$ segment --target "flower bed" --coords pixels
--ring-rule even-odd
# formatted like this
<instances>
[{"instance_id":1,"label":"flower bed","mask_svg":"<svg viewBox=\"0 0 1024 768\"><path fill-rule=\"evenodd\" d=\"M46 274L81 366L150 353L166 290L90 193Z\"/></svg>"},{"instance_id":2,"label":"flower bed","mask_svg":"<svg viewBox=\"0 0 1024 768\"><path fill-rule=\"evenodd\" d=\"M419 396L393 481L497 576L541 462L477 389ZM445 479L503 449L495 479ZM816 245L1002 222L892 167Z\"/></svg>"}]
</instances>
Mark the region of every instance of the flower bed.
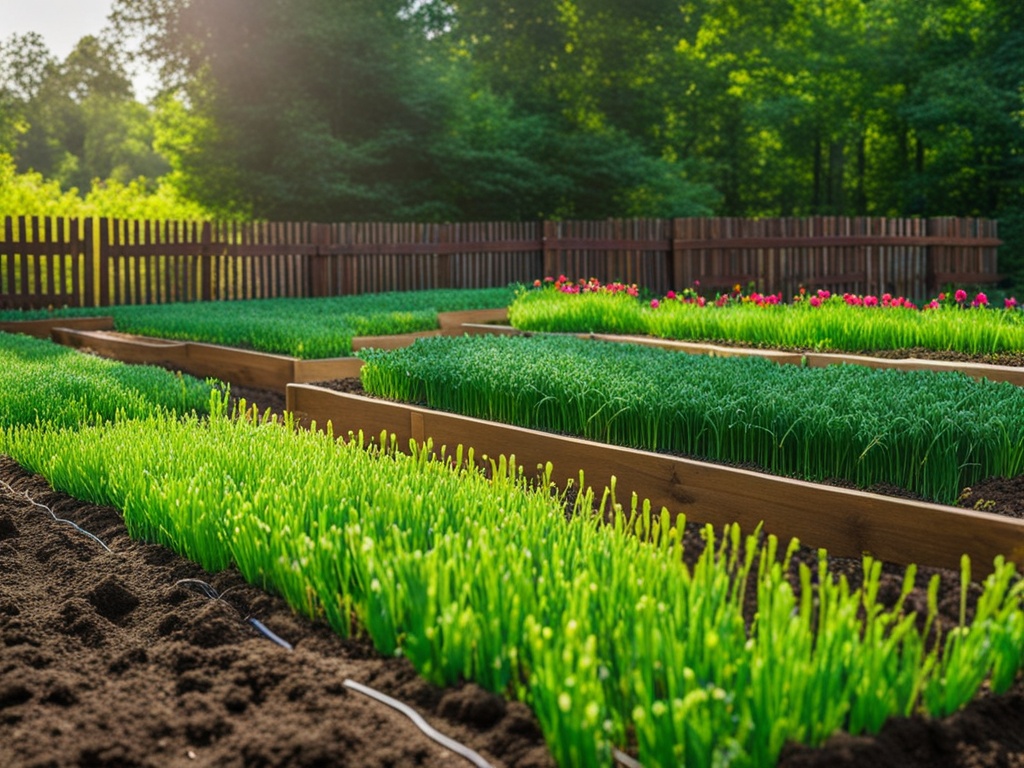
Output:
<instances>
[{"instance_id":1,"label":"flower bed","mask_svg":"<svg viewBox=\"0 0 1024 768\"><path fill-rule=\"evenodd\" d=\"M832 295L825 291L798 296L788 305L780 295L743 294L737 285L732 293L705 300L696 290L641 301L637 286L602 285L594 281L569 282L562 277L528 290L520 290L508 311L513 327L534 331L636 334L676 340L745 342L756 346L820 351L863 352L917 348L955 350L975 355L1020 355L1024 350L1024 312L1014 298L1007 299L1003 309L990 309L985 294L977 294L972 301L963 290L931 300L920 310L904 297Z\"/></svg>"}]
</instances>

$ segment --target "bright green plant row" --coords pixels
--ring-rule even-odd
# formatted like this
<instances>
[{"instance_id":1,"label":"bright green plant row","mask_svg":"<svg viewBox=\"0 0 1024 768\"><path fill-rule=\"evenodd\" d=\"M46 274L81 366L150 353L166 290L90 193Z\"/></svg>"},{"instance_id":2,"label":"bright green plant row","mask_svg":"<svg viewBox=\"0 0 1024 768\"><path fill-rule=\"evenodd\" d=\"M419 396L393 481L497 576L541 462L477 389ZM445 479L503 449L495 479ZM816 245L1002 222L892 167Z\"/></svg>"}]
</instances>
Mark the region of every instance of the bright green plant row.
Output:
<instances>
[{"instance_id":1,"label":"bright green plant row","mask_svg":"<svg viewBox=\"0 0 1024 768\"><path fill-rule=\"evenodd\" d=\"M946 305L928 310L851 306L836 296L815 307L807 303L783 304L730 303L720 307L677 300L664 300L656 308L626 293L590 292L571 294L551 289L520 291L508 311L512 326L531 331L638 334L677 340L742 342L759 346L859 352L920 347L937 350L952 350L973 354L1014 353L1024 351L1024 313L1018 310L967 309Z\"/></svg>"},{"instance_id":2,"label":"bright green plant row","mask_svg":"<svg viewBox=\"0 0 1024 768\"><path fill-rule=\"evenodd\" d=\"M248 579L283 595L306 616L324 619L343 635L361 626L384 654L403 653L428 678L442 685L466 678L528 702L537 714L555 757L563 765L610 765L612 745L626 746L631 733L643 765L772 765L787 739L816 745L837 729L875 732L888 716L918 712L945 715L972 698L986 678L997 693L1012 685L1024 657L1024 585L1001 559L985 583L972 625L955 630L934 647L900 602L890 610L876 600L880 563L865 561L866 587L856 591L827 575L824 552L817 568L799 565L802 593L798 598L786 578L792 550L727 527L721 542L706 528L707 548L695 566L683 564L680 528L642 508L626 518L618 506L613 527L595 522L590 494L581 494L573 519L566 523L560 501L543 489L530 490L514 467L503 462L492 469L493 480L461 465L461 448L451 462L433 459L425 452L403 455L252 419L178 419L160 415L73 431L24 426L0 432L0 449L72 495L121 508L132 535L163 543L214 570L235 562ZM748 629L741 610L747 585L757 592L757 616ZM932 580L928 625L934 622L937 580ZM904 595L916 578L913 567L906 574Z\"/></svg>"},{"instance_id":3,"label":"bright green plant row","mask_svg":"<svg viewBox=\"0 0 1024 768\"><path fill-rule=\"evenodd\" d=\"M147 416L156 408L166 408L178 413L207 412L211 390L217 384L149 366L129 365L85 354L50 342L18 334L0 333L0 426L31 423L38 420L71 427L98 419L112 419L119 413L127 417Z\"/></svg>"},{"instance_id":4,"label":"bright green plant row","mask_svg":"<svg viewBox=\"0 0 1024 768\"><path fill-rule=\"evenodd\" d=\"M560 336L524 337L477 336L418 340L412 347L391 352L364 350L363 384L370 393L471 416L637 448L731 463L753 464L769 472L816 481L843 479L862 487L888 482L944 503L952 503L963 488L989 476L1015 476L1024 472L1024 390L1010 384L975 381L959 373L903 372L844 365L815 369L774 363L760 358L718 358Z\"/></svg>"},{"instance_id":5,"label":"bright green plant row","mask_svg":"<svg viewBox=\"0 0 1024 768\"><path fill-rule=\"evenodd\" d=\"M234 346L310 359L347 356L351 354L351 341L354 336L400 334L438 328L437 312L506 307L514 296L511 288L461 290L445 289L322 298L276 299L112 307L99 309L63 309L52 312L0 312L0 319L32 319L41 317L106 314L113 315L116 329L127 333Z\"/></svg>"}]
</instances>

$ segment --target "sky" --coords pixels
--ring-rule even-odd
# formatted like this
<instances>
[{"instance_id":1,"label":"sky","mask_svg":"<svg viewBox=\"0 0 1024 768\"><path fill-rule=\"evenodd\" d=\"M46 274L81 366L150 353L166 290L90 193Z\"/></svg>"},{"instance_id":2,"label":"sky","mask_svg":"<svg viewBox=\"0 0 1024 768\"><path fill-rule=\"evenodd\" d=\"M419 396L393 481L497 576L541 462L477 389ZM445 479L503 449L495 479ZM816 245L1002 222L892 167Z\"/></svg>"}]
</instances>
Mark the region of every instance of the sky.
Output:
<instances>
[{"instance_id":1,"label":"sky","mask_svg":"<svg viewBox=\"0 0 1024 768\"><path fill-rule=\"evenodd\" d=\"M37 32L41 34L52 54L62 60L70 54L77 42L86 35L97 34L106 26L106 20L112 5L112 0L0 0L0 42L15 33ZM137 99L145 100L152 92L154 81L151 75L141 71L134 80Z\"/></svg>"}]
</instances>

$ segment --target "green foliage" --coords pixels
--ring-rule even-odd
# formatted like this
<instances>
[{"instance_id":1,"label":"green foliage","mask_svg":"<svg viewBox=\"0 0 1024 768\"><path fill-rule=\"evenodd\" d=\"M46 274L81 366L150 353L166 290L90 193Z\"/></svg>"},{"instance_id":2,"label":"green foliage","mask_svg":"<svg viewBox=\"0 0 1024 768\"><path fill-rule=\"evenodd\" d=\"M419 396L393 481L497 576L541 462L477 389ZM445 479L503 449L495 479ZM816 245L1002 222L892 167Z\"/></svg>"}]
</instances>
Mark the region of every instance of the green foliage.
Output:
<instances>
[{"instance_id":1,"label":"green foliage","mask_svg":"<svg viewBox=\"0 0 1024 768\"><path fill-rule=\"evenodd\" d=\"M62 189L60 183L35 172L18 173L11 156L0 153L0 210L10 215L38 216L87 217L112 217L134 219L177 220L204 220L210 218L209 212L197 204L183 199L171 184L161 181L154 187L144 179L136 179L126 184L116 180L102 181L96 180L83 197L77 189Z\"/></svg>"},{"instance_id":2,"label":"green foliage","mask_svg":"<svg viewBox=\"0 0 1024 768\"><path fill-rule=\"evenodd\" d=\"M662 300L656 309L625 293L589 292L570 294L551 289L519 292L509 309L510 322L514 327L527 331L636 334L676 340L741 342L759 346L850 352L920 348L955 351L970 354L1024 353L1024 313L1019 309L964 308L946 303L936 309L916 310L899 307L869 307L847 305L840 296L833 296L815 308L806 303L765 305L731 302L721 307L674 300Z\"/></svg>"},{"instance_id":3,"label":"green foliage","mask_svg":"<svg viewBox=\"0 0 1024 768\"><path fill-rule=\"evenodd\" d=\"M218 217L311 220L455 220L713 215L755 216L858 215L980 216L1006 220L1000 270L1014 281L1024 275L1024 184L1024 14L1016 0L892 0L769 0L761 3L588 0L497 2L493 0L115 0L115 40L143 36L142 54L161 70L165 90L149 110L126 98L123 51L88 37L65 62L54 61L38 36L13 36L0 50L0 150L67 187L85 188L95 179L155 179L169 163L164 182Z\"/></svg>"},{"instance_id":4,"label":"green foliage","mask_svg":"<svg viewBox=\"0 0 1024 768\"><path fill-rule=\"evenodd\" d=\"M624 344L597 342L570 337L476 337L419 339L412 347L393 351L363 350L362 385L373 394L475 417L637 448L760 468L771 473L815 481L844 480L864 489L878 483L898 486L943 503L953 503L963 488L989 476L1013 477L1024 472L1024 390L1007 383L980 382L954 372L876 370L855 365L837 365L814 369L780 364L761 358L715 358Z\"/></svg>"},{"instance_id":5,"label":"green foliage","mask_svg":"<svg viewBox=\"0 0 1024 768\"><path fill-rule=\"evenodd\" d=\"M92 356L42 340L20 335L0 333L0 427L39 423L73 427L116 418L141 418L163 408L174 413L207 412L213 381L203 382L190 376L172 373L156 367L128 365Z\"/></svg>"},{"instance_id":6,"label":"green foliage","mask_svg":"<svg viewBox=\"0 0 1024 768\"><path fill-rule=\"evenodd\" d=\"M324 358L349 356L353 337L402 334L439 328L437 314L441 312L504 307L512 300L513 288L443 289L321 298L283 298L262 300L115 306L102 309L114 318L115 326L119 331L141 335L228 345L305 358ZM95 315L96 308L65 308L52 311L0 311L0 316L9 319L33 319L41 317Z\"/></svg>"},{"instance_id":7,"label":"green foliage","mask_svg":"<svg viewBox=\"0 0 1024 768\"><path fill-rule=\"evenodd\" d=\"M68 431L30 427L0 431L0 449L72 495L122 509L131 535L163 543L214 570L235 563L248 580L281 594L303 615L327 621L339 634L366 633L383 654L401 654L438 685L473 679L488 689L525 700L536 713L558 764L611 765L611 747L636 746L643 765L774 764L786 740L818 744L838 728L875 733L889 716L923 712L941 716L968 701L988 676L996 693L1008 689L1024 660L1024 585L1001 559L983 585L973 623L932 644L903 599L916 579L916 569L906 571L904 592L893 606L878 593L881 564L865 558L862 590L830 577L824 551L816 566L791 561L795 546L781 549L775 537L742 536L737 526L725 527L721 539L707 526L704 552L691 568L682 562L682 519L653 515L649 507L609 510L613 526L591 517L592 493L581 493L571 521L546 487L529 490L515 465L497 461L488 474L463 466L463 452L440 458L414 446L409 456L367 445L253 419L225 419L215 399L212 419L157 417ZM743 609L747 593L756 595L756 618L747 626ZM786 577L792 571L801 577L799 598Z\"/></svg>"}]
</instances>

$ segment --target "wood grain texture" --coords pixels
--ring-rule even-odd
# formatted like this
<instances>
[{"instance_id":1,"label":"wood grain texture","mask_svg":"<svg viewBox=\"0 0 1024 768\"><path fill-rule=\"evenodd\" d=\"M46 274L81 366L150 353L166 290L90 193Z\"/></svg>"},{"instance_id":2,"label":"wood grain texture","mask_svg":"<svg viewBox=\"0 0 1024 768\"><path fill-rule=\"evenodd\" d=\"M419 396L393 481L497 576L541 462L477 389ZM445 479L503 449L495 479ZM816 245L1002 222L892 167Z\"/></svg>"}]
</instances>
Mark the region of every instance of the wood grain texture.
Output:
<instances>
[{"instance_id":1,"label":"wood grain texture","mask_svg":"<svg viewBox=\"0 0 1024 768\"><path fill-rule=\"evenodd\" d=\"M478 324L503 324L508 322L508 308L496 308L494 309L487 309L445 312L439 313L438 318L441 329L460 329L465 323Z\"/></svg>"},{"instance_id":2,"label":"wood grain texture","mask_svg":"<svg viewBox=\"0 0 1024 768\"><path fill-rule=\"evenodd\" d=\"M332 421L336 436L360 431L375 436L383 430L394 431L401 446L417 433L433 440L434 448L473 447L480 463L501 455L512 455L528 475L552 462L554 482L576 481L582 469L587 485L602 490L615 478L619 502L628 506L632 493L691 521L722 525L736 521L748 532L763 522L766 530L784 539L797 538L806 545L827 548L833 555L857 557L867 553L887 561L958 569L962 553L970 555L976 576L986 572L995 557L1000 554L1024 567L1024 520L803 482L735 468L612 446L331 391L307 385L288 386L288 407L300 413L306 424L314 418L319 426Z\"/></svg>"}]
</instances>

